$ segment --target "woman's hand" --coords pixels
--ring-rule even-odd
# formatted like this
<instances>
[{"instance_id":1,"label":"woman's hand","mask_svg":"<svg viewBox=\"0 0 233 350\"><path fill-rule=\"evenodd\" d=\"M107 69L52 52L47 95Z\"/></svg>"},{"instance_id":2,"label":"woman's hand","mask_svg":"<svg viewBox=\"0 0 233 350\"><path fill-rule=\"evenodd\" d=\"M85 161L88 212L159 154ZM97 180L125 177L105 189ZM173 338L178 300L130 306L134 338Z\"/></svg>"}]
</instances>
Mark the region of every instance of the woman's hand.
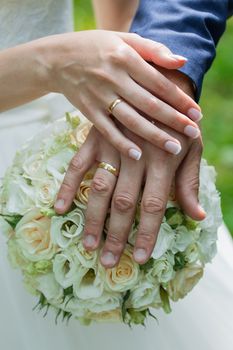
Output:
<instances>
[{"instance_id":1,"label":"woman's hand","mask_svg":"<svg viewBox=\"0 0 233 350\"><path fill-rule=\"evenodd\" d=\"M200 133L197 125L190 118L196 121L201 118L200 108L193 100L146 61L150 61L157 65L171 69L177 69L185 63L185 59L179 56L173 55L165 46L133 34L96 30L83 32L63 34L42 39L44 57L49 73L49 79L48 90L63 93L95 126L108 141L125 156L135 159L139 159L141 155L141 150L135 143L130 140L117 128L109 114L108 109L112 102L119 98L123 101L117 104L112 113L119 122L139 136L162 149L177 155L181 149L180 142L171 134L152 124L151 120L158 121L192 138L198 137ZM147 115L147 119L142 115Z\"/></svg>"}]
</instances>

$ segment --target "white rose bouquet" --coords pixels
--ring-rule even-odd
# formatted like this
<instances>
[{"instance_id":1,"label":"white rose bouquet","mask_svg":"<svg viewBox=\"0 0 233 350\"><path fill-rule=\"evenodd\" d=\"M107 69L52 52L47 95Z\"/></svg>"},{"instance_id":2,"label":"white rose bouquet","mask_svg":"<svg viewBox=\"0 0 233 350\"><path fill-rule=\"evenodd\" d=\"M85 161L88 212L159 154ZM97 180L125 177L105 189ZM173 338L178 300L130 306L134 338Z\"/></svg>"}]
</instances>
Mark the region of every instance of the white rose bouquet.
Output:
<instances>
[{"instance_id":1,"label":"white rose bouquet","mask_svg":"<svg viewBox=\"0 0 233 350\"><path fill-rule=\"evenodd\" d=\"M100 322L123 322L129 325L136 324L144 324L147 317L152 315L151 308L163 308L166 313L171 311L170 300L176 301L189 293L202 277L205 264L211 261L216 252L217 231L221 221L220 198L215 186L215 172L213 167L209 167L203 159L201 166L200 179L200 202L208 214L203 222L195 222L185 215L174 201L169 201L152 256L146 264L140 265L133 260L132 254L137 228L139 224L140 202L138 202L138 209L125 250L117 267L106 269L99 262L100 248L93 252L86 251L82 244L82 235L85 222L85 213L92 176L91 172L87 174L81 185L70 212L63 216L57 215L53 208L57 193L71 158L85 140L91 125L86 119L74 113L51 125L27 142L16 155L12 165L7 171L0 188L0 229L7 237L9 259L13 267L21 269L27 290L38 297L39 301L36 307L44 309L46 315L49 308L54 309L58 317L69 320L72 316L84 324L88 324L93 321ZM106 218L103 240L106 234L109 219Z\"/></svg>"}]
</instances>

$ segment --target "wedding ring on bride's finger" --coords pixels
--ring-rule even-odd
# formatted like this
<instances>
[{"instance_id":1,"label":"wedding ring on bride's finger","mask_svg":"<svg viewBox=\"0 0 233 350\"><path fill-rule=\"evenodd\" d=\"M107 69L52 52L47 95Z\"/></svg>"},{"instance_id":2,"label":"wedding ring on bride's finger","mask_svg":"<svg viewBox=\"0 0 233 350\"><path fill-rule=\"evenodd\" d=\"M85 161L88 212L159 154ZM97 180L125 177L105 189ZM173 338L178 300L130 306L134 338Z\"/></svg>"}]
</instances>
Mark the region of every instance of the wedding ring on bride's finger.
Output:
<instances>
[{"instance_id":1,"label":"wedding ring on bride's finger","mask_svg":"<svg viewBox=\"0 0 233 350\"><path fill-rule=\"evenodd\" d=\"M118 168L116 168L110 164L103 161L99 163L97 167L98 168L104 169L112 174L117 177L118 177L119 173L120 172L116 169Z\"/></svg>"},{"instance_id":2,"label":"wedding ring on bride's finger","mask_svg":"<svg viewBox=\"0 0 233 350\"><path fill-rule=\"evenodd\" d=\"M122 102L123 101L119 98L116 99L109 105L108 110L109 114L112 114L113 112L113 111L118 104Z\"/></svg>"}]
</instances>

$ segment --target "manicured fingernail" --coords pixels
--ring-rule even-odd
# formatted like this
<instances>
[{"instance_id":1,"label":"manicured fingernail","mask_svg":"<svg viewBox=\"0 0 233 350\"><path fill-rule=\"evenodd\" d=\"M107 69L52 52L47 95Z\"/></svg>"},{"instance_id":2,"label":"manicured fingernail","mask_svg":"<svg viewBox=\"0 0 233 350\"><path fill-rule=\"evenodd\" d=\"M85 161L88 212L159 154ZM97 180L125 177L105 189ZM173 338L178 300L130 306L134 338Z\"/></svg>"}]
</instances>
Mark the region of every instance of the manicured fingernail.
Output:
<instances>
[{"instance_id":1,"label":"manicured fingernail","mask_svg":"<svg viewBox=\"0 0 233 350\"><path fill-rule=\"evenodd\" d=\"M195 139L196 138L200 135L200 130L197 128L190 125L186 126L184 129L184 133L188 136Z\"/></svg>"},{"instance_id":2,"label":"manicured fingernail","mask_svg":"<svg viewBox=\"0 0 233 350\"><path fill-rule=\"evenodd\" d=\"M63 199L60 199L56 201L55 206L56 209L63 209L64 207L65 202L64 201Z\"/></svg>"},{"instance_id":3,"label":"manicured fingernail","mask_svg":"<svg viewBox=\"0 0 233 350\"><path fill-rule=\"evenodd\" d=\"M114 256L111 252L108 252L104 253L101 257L101 261L103 264L104 265L114 265L116 261L116 260Z\"/></svg>"},{"instance_id":4,"label":"manicured fingernail","mask_svg":"<svg viewBox=\"0 0 233 350\"><path fill-rule=\"evenodd\" d=\"M165 144L165 149L169 152L176 155L179 154L182 148L181 145L175 142L171 141L167 141Z\"/></svg>"},{"instance_id":5,"label":"manicured fingernail","mask_svg":"<svg viewBox=\"0 0 233 350\"><path fill-rule=\"evenodd\" d=\"M176 60L177 60L181 61L180 60L187 62L188 60L186 57L179 55L172 54L169 56Z\"/></svg>"},{"instance_id":6,"label":"manicured fingernail","mask_svg":"<svg viewBox=\"0 0 233 350\"><path fill-rule=\"evenodd\" d=\"M134 257L135 261L137 261L139 263L144 262L147 258L147 254L145 249L139 248L140 249L136 249L136 251L134 253Z\"/></svg>"},{"instance_id":7,"label":"manicured fingernail","mask_svg":"<svg viewBox=\"0 0 233 350\"><path fill-rule=\"evenodd\" d=\"M201 120L203 116L201 112L201 111L198 110L194 108L190 108L187 113L188 117L194 121L197 122Z\"/></svg>"},{"instance_id":8,"label":"manicured fingernail","mask_svg":"<svg viewBox=\"0 0 233 350\"><path fill-rule=\"evenodd\" d=\"M96 240L94 236L89 234L90 235L85 236L84 241L85 246L89 247L93 247L95 245L96 241Z\"/></svg>"},{"instance_id":9,"label":"manicured fingernail","mask_svg":"<svg viewBox=\"0 0 233 350\"><path fill-rule=\"evenodd\" d=\"M142 153L139 151L135 149L130 149L129 151L129 155L132 159L136 160L140 160Z\"/></svg>"}]
</instances>

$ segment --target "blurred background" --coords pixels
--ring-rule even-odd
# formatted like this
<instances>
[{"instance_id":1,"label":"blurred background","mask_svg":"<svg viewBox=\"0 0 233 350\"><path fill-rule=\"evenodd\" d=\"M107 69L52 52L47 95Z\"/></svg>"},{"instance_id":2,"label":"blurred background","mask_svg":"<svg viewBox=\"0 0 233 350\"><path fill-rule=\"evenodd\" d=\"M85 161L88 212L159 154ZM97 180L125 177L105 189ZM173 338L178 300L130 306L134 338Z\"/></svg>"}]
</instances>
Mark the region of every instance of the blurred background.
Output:
<instances>
[{"instance_id":1,"label":"blurred background","mask_svg":"<svg viewBox=\"0 0 233 350\"><path fill-rule=\"evenodd\" d=\"M215 166L218 174L217 181L217 185L222 197L222 207L224 215L224 219L233 236L233 48L233 18L228 21L227 29L217 49L217 57L211 69L207 74L204 83L201 101L200 102L204 116L202 124L204 143L204 156L210 164ZM74 0L75 30L93 29L95 26L91 4L91 0Z\"/></svg>"}]
</instances>

